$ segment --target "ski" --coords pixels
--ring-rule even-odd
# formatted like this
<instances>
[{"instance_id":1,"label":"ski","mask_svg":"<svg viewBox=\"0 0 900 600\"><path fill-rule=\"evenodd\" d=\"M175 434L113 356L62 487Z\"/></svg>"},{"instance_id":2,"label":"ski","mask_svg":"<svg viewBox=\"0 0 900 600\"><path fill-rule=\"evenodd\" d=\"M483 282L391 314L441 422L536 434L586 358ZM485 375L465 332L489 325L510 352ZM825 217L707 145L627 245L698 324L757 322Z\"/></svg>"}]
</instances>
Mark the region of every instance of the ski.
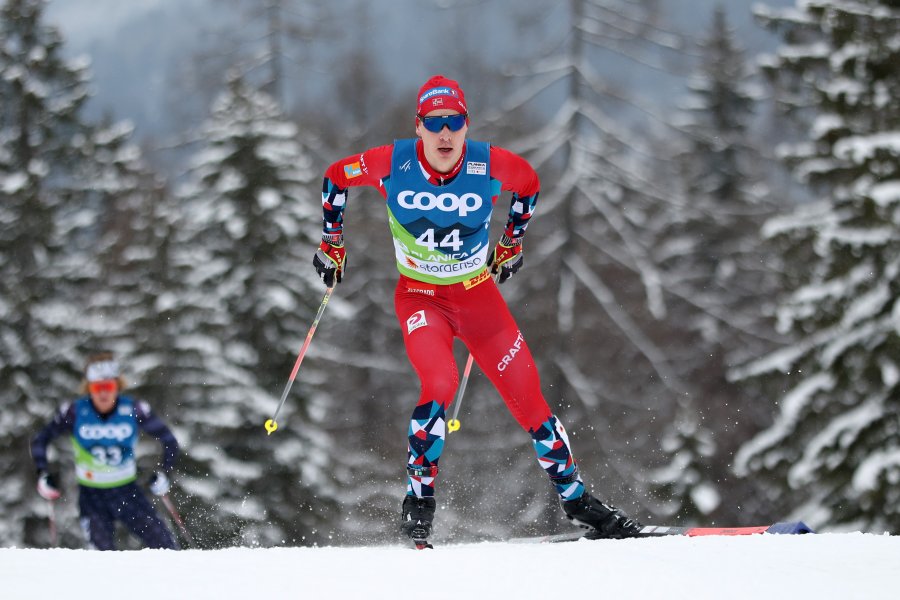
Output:
<instances>
[{"instance_id":1,"label":"ski","mask_svg":"<svg viewBox=\"0 0 900 600\"><path fill-rule=\"evenodd\" d=\"M762 534L800 534L815 533L811 528L801 521L791 521L759 526L731 527L689 527L667 526L644 526L638 535L632 538L647 538L671 536L699 537L704 536L732 536ZM589 531L575 531L551 535L509 539L509 543L553 543L575 541L582 539L592 539Z\"/></svg>"},{"instance_id":2,"label":"ski","mask_svg":"<svg viewBox=\"0 0 900 600\"><path fill-rule=\"evenodd\" d=\"M639 534L624 539L637 539L676 536L691 537L716 536L738 536L762 534L815 534L814 530L801 521L786 521L768 525L733 527L698 527L664 526L651 525L643 526ZM595 538L591 536L592 531L580 530L542 536L511 538L505 541L506 543L521 544L529 544L571 542L583 539L591 540L596 539L613 539L611 538ZM434 549L433 545L425 539L412 539L414 550Z\"/></svg>"}]
</instances>

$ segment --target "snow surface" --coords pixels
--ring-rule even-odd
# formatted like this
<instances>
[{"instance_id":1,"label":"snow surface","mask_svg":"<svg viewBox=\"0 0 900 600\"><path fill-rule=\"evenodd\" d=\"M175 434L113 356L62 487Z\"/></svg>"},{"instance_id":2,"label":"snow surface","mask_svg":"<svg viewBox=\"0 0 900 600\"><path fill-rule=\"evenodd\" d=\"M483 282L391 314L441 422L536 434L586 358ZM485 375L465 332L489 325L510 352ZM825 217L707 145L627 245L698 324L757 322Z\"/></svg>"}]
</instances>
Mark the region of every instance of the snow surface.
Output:
<instances>
[{"instance_id":1,"label":"snow surface","mask_svg":"<svg viewBox=\"0 0 900 600\"><path fill-rule=\"evenodd\" d=\"M466 600L588 597L614 599L750 599L769 598L866 599L895 598L900 580L900 537L857 533L804 535L758 535L734 537L683 537L612 541L583 541L557 544L486 543L442 546L434 550L418 551L402 547L342 547L165 551L95 552L80 550L0 549L0 579L3 599L12 600L62 597L72 600L97 598L98 585L129 600L177 598L230 600L300 598L384 599L415 598Z\"/></svg>"}]
</instances>

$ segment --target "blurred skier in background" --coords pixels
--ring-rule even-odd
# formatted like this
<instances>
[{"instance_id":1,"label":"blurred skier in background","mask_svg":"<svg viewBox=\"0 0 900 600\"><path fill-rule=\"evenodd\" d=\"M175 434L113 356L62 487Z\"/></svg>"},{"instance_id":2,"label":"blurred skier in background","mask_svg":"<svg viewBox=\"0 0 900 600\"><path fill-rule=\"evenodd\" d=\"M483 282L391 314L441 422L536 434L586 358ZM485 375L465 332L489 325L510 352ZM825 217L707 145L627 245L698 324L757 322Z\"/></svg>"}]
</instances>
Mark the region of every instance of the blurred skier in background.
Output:
<instances>
[{"instance_id":1,"label":"blurred skier in background","mask_svg":"<svg viewBox=\"0 0 900 600\"><path fill-rule=\"evenodd\" d=\"M120 366L111 353L98 353L87 359L81 397L62 406L52 420L32 438L31 452L37 472L37 492L51 503L61 496L61 492L48 470L47 448L50 441L63 434L70 434L73 447L76 478L78 482L80 522L89 547L100 550L115 550L115 522L120 521L148 548L178 549L175 539L137 483L137 469L135 450L140 429L159 439L164 450L157 469L148 482L152 494L164 496L170 488L169 475L174 467L178 452L178 443L170 430L151 410L148 404L123 395L125 381L120 372Z\"/></svg>"},{"instance_id":2,"label":"blurred skier in background","mask_svg":"<svg viewBox=\"0 0 900 600\"><path fill-rule=\"evenodd\" d=\"M445 414L460 381L452 350L453 338L461 339L502 397L518 424L531 435L538 461L557 491L566 517L589 530L589 537L619 538L637 535L642 526L614 507L593 497L586 491L565 430L543 397L534 360L491 275L502 285L523 266L523 239L539 194L539 179L533 168L518 155L487 143L466 140L470 117L463 92L457 82L438 75L429 79L418 92L415 117L415 139L404 139L335 161L325 172L322 197L324 213L323 238L312 263L328 288L343 280L347 264L342 219L350 186L373 186L385 199L400 277L395 293L395 307L409 359L420 379L421 393L408 428L407 490L402 505L401 529L419 548L427 547L435 511L435 481L445 436ZM512 192L509 216L500 241L490 249L489 226L494 204L503 190Z\"/></svg>"}]
</instances>

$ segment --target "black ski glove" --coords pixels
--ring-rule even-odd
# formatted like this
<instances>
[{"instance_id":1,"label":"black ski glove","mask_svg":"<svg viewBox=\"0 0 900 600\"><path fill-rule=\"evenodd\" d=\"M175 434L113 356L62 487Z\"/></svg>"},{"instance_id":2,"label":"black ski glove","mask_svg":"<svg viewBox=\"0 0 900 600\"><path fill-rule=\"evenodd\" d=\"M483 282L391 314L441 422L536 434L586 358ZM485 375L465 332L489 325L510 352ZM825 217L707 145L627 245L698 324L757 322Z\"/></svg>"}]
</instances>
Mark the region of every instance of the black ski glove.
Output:
<instances>
[{"instance_id":1,"label":"black ski glove","mask_svg":"<svg viewBox=\"0 0 900 600\"><path fill-rule=\"evenodd\" d=\"M330 236L326 234L323 239L313 258L313 265L327 287L333 287L336 283L341 283L346 264L346 252L343 242L343 235Z\"/></svg>"}]
</instances>

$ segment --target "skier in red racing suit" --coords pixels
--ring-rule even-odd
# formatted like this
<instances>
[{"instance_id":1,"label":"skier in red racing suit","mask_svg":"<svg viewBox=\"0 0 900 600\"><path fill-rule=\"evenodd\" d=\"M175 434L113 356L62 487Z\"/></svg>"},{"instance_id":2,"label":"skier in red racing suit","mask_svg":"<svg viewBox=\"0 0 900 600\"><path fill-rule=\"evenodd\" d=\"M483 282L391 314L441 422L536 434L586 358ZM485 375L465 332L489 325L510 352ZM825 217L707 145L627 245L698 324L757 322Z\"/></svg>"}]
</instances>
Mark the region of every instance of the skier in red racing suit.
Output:
<instances>
[{"instance_id":1,"label":"skier in red racing suit","mask_svg":"<svg viewBox=\"0 0 900 600\"><path fill-rule=\"evenodd\" d=\"M585 489L565 431L543 397L533 357L491 275L502 284L523 266L522 241L539 195L539 177L525 160L509 151L481 142L466 140L469 116L463 92L456 82L439 75L428 80L418 93L415 139L397 140L394 144L372 148L333 163L326 171L322 196L324 215L323 239L312 262L328 288L342 281L346 262L342 218L350 186L373 186L385 197L400 278L395 293L395 307L409 358L421 382L421 393L408 430L407 490L402 507L401 531L422 547L431 533L435 507L434 484L445 435L445 413L458 388L458 369L452 351L453 338L460 338L501 395L514 418L531 435L538 459L555 487L567 517L589 530L588 536L621 538L638 534L642 526L617 509L592 497ZM512 192L510 215L499 243L490 250L489 227L493 206L503 190Z\"/></svg>"}]
</instances>

